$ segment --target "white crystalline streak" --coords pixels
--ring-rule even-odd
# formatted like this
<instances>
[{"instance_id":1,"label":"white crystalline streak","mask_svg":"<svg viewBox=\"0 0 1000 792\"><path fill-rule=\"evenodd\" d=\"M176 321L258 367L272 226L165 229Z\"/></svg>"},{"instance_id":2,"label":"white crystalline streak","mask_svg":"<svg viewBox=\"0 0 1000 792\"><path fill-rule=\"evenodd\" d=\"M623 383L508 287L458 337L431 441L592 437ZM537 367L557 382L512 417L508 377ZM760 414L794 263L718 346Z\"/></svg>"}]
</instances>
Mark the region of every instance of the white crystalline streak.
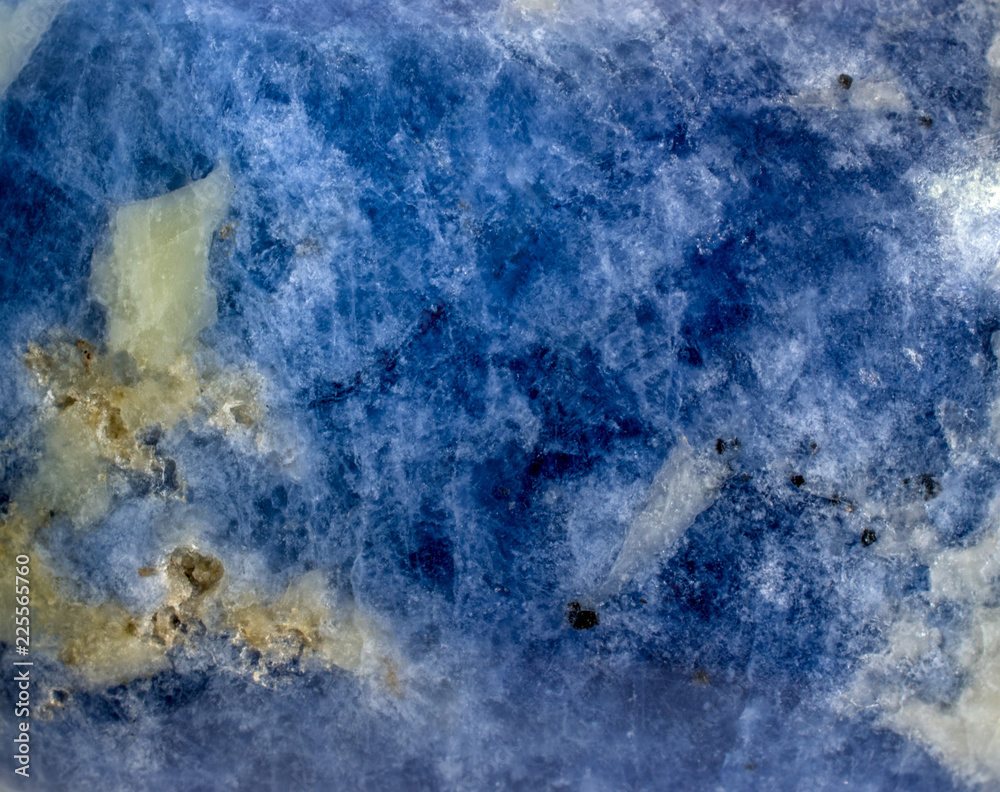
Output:
<instances>
[{"instance_id":1,"label":"white crystalline streak","mask_svg":"<svg viewBox=\"0 0 1000 792\"><path fill-rule=\"evenodd\" d=\"M969 629L956 654L964 677L964 688L956 701L946 704L924 702L915 696L884 691L880 697L889 725L901 733L915 736L933 749L957 775L974 782L989 783L1000 780L1000 611L992 601L999 564L997 535L994 531L978 543L967 548L943 550L932 562L930 600L934 602L960 602L970 615ZM934 632L928 625L899 623L891 634L891 652L880 662L895 665L917 659L929 649L919 641L934 639Z\"/></svg>"},{"instance_id":2,"label":"white crystalline streak","mask_svg":"<svg viewBox=\"0 0 1000 792\"><path fill-rule=\"evenodd\" d=\"M942 636L918 606L903 612L887 629L888 650L865 657L860 676L845 698L855 708L873 701L882 709L883 722L900 733L924 742L957 776L975 784L995 784L1000 778L1000 610L995 599L1000 571L1000 499L994 500L984 535L978 542L962 547L924 547L920 541L923 531L914 531L910 540L914 554L930 567L930 589L926 598L932 608L948 603L957 604L966 616L966 628L956 635ZM994 292L1000 287L1000 259L997 252L997 222L1000 217L1000 170L990 156L942 174L916 174L916 184L937 210L945 290L959 296L983 287ZM943 650L949 653L962 676L962 689L954 700L924 701L899 674L899 670L916 666ZM949 438L953 465L980 464L970 452L980 442L984 447L1000 438L1000 398L991 404L991 435ZM994 39L986 57L992 80L986 98L991 111L989 130L1000 127L1000 33ZM1000 341L996 337L990 340L994 355L1000 357ZM923 365L922 356L910 355L915 365ZM892 100L888 90L879 95Z\"/></svg>"},{"instance_id":3,"label":"white crystalline streak","mask_svg":"<svg viewBox=\"0 0 1000 792\"><path fill-rule=\"evenodd\" d=\"M697 454L683 437L677 444L655 477L647 495L645 506L633 521L616 560L608 576L595 595L596 601L602 601L615 594L639 573L648 569L676 548L678 541L699 515L714 503L722 485L731 473L728 464L720 458Z\"/></svg>"},{"instance_id":4,"label":"white crystalline streak","mask_svg":"<svg viewBox=\"0 0 1000 792\"><path fill-rule=\"evenodd\" d=\"M909 101L897 82L893 79L879 81L873 80L860 80L853 84L849 92L848 99L851 109L873 112L893 112L902 113L912 109Z\"/></svg>"},{"instance_id":5,"label":"white crystalline streak","mask_svg":"<svg viewBox=\"0 0 1000 792\"><path fill-rule=\"evenodd\" d=\"M66 4L67 0L24 0L14 6L0 2L0 95L1 97L27 62L31 54L54 19Z\"/></svg>"},{"instance_id":6,"label":"white crystalline streak","mask_svg":"<svg viewBox=\"0 0 1000 792\"><path fill-rule=\"evenodd\" d=\"M995 288L1000 280L1000 258L997 254L996 228L1000 213L1000 167L986 158L941 174L916 174L917 190L931 200L931 207L937 210L941 252L950 264L943 274L952 292L966 288L970 279L991 279Z\"/></svg>"},{"instance_id":7,"label":"white crystalline streak","mask_svg":"<svg viewBox=\"0 0 1000 792\"><path fill-rule=\"evenodd\" d=\"M840 84L829 83L819 88L808 88L793 96L789 100L793 107L813 108L837 111L846 108L853 111L869 113L903 113L912 109L912 105L897 80L891 76L884 79L866 78L855 78L847 91Z\"/></svg>"},{"instance_id":8,"label":"white crystalline streak","mask_svg":"<svg viewBox=\"0 0 1000 792\"><path fill-rule=\"evenodd\" d=\"M920 559L930 568L930 590L922 597L924 606L913 605L891 613L884 631L889 643L886 649L864 657L859 676L843 698L851 711L876 703L882 711L883 723L899 733L921 741L959 777L973 783L994 784L1000 780L1000 610L995 599L1000 578L1000 498L994 498L984 534L978 542L961 547L939 547L925 529L900 533L899 551ZM940 656L948 657L961 677L961 690L952 700L924 701L906 677L907 669L933 666ZM972 452L976 445L987 445L986 435L965 437L940 418L951 452L954 467L981 464ZM965 625L947 633L934 627L927 614L943 605L958 606L965 615ZM995 433L999 408L995 401L992 407ZM943 416L947 410L942 405L937 412Z\"/></svg>"},{"instance_id":9,"label":"white crystalline streak","mask_svg":"<svg viewBox=\"0 0 1000 792\"><path fill-rule=\"evenodd\" d=\"M990 118L990 127L995 130L1000 124L1000 33L995 35L987 54L987 62L990 72L990 86L987 92L987 101L991 111Z\"/></svg>"}]
</instances>

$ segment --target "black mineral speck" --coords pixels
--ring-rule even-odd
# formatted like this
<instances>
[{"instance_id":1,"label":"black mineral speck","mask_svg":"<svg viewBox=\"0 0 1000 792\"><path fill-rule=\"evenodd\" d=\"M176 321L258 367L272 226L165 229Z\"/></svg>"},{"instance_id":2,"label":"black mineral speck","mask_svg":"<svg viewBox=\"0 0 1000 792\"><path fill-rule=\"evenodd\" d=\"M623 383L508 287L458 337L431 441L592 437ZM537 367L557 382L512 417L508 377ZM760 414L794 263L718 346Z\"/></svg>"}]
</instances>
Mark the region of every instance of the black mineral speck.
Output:
<instances>
[{"instance_id":1,"label":"black mineral speck","mask_svg":"<svg viewBox=\"0 0 1000 792\"><path fill-rule=\"evenodd\" d=\"M837 81L839 86L845 90L849 90L853 82L853 78L846 74L843 73L838 76Z\"/></svg>"},{"instance_id":2,"label":"black mineral speck","mask_svg":"<svg viewBox=\"0 0 1000 792\"><path fill-rule=\"evenodd\" d=\"M919 483L923 490L923 499L926 501L933 499L940 493L940 483L930 474L922 474L919 478Z\"/></svg>"},{"instance_id":3,"label":"black mineral speck","mask_svg":"<svg viewBox=\"0 0 1000 792\"><path fill-rule=\"evenodd\" d=\"M598 613L592 610L581 609L579 602L571 602L568 607L567 618L573 628L579 630L587 630L599 625Z\"/></svg>"},{"instance_id":4,"label":"black mineral speck","mask_svg":"<svg viewBox=\"0 0 1000 792\"><path fill-rule=\"evenodd\" d=\"M919 118L919 124L925 128L930 128L933 124L933 120L930 116L926 115L921 115Z\"/></svg>"},{"instance_id":5,"label":"black mineral speck","mask_svg":"<svg viewBox=\"0 0 1000 792\"><path fill-rule=\"evenodd\" d=\"M581 610L577 615L572 625L575 629L582 630L590 629L596 626L599 622L598 616L595 611L585 610Z\"/></svg>"},{"instance_id":6,"label":"black mineral speck","mask_svg":"<svg viewBox=\"0 0 1000 792\"><path fill-rule=\"evenodd\" d=\"M805 482L804 477L798 474L795 474L790 477L791 482L795 487L799 488L803 486Z\"/></svg>"},{"instance_id":7,"label":"black mineral speck","mask_svg":"<svg viewBox=\"0 0 1000 792\"><path fill-rule=\"evenodd\" d=\"M875 532L872 528L868 527L863 530L861 538L863 546L867 547L873 544L877 541L877 536Z\"/></svg>"},{"instance_id":8,"label":"black mineral speck","mask_svg":"<svg viewBox=\"0 0 1000 792\"><path fill-rule=\"evenodd\" d=\"M722 438L718 438L715 444L715 448L718 454L722 454L725 451L726 445Z\"/></svg>"}]
</instances>

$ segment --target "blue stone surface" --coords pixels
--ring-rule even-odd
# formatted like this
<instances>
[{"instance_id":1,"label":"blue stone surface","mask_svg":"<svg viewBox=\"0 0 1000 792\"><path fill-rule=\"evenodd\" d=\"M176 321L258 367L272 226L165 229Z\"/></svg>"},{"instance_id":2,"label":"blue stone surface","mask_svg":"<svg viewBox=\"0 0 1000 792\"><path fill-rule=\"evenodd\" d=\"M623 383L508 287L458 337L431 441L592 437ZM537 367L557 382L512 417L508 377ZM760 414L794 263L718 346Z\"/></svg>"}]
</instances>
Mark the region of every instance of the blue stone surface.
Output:
<instances>
[{"instance_id":1,"label":"blue stone surface","mask_svg":"<svg viewBox=\"0 0 1000 792\"><path fill-rule=\"evenodd\" d=\"M208 541L226 558L250 559L271 591L319 568L389 635L407 682L398 696L362 675L290 661L255 679L257 658L228 633L206 633L170 654L171 669L102 690L77 689L57 656L38 657L35 695L62 705L33 723L33 778L25 782L0 758L0 787L44 790L653 790L1000 789L1000 779L893 722L882 701L846 705L873 656L890 651L903 612L941 632L944 650L885 679L884 688L947 711L971 681L958 647L975 619L998 600L946 605L931 596L935 553L977 545L996 528L990 508L1000 468L991 426L996 374L998 208L960 176L997 170L1000 75L988 57L1000 17L990 2L769 3L564 1L556 5L430 0L402 3L226 0L70 0L0 102L0 421L4 434L0 489L5 505L39 453L32 426L42 401L20 359L52 327L100 340L105 316L87 292L90 264L116 206L175 190L227 161L235 187L226 239L216 236L209 259L219 316L201 339L226 366L254 365L270 383L269 413L298 438L301 463L294 471L255 456L204 424L164 439L188 482L183 506L137 487L117 493L110 513L89 533L55 527L47 543L86 598L142 607L133 570L161 551L153 525L172 510L197 510ZM681 443L731 466L723 485L677 540L611 596L594 599L665 461ZM13 739L13 648L6 645L0 673L6 740ZM903 515L916 514L935 551L920 549ZM954 184L952 204L932 193L935 178Z\"/></svg>"}]
</instances>

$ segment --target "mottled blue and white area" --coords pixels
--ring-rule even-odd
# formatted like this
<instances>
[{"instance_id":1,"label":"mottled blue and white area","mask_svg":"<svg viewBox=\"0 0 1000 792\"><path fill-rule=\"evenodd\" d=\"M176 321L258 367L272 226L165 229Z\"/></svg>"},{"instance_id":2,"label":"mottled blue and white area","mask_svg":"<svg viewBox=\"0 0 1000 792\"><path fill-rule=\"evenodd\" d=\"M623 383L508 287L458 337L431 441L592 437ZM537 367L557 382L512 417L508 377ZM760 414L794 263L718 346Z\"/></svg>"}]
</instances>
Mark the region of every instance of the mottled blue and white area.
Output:
<instances>
[{"instance_id":1,"label":"mottled blue and white area","mask_svg":"<svg viewBox=\"0 0 1000 792\"><path fill-rule=\"evenodd\" d=\"M24 0L0 3L0 582L12 590L15 555L32 556L31 779L14 775L13 592L2 592L0 788L48 790L898 790L1000 790L1000 6L990 0L755 3L683 0L421 0L393 3L326 0Z\"/></svg>"}]
</instances>

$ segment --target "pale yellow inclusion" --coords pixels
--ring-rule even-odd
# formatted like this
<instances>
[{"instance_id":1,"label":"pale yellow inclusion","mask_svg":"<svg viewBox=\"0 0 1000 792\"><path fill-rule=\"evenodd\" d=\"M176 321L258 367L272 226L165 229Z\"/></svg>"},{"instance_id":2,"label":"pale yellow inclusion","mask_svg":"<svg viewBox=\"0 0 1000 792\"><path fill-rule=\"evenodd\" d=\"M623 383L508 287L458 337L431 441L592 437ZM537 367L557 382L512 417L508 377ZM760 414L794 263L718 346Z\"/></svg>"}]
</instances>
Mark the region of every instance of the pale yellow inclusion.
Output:
<instances>
[{"instance_id":1,"label":"pale yellow inclusion","mask_svg":"<svg viewBox=\"0 0 1000 792\"><path fill-rule=\"evenodd\" d=\"M258 398L263 385L258 374L221 371L200 378L188 355L197 349L197 334L215 319L215 298L207 277L207 257L212 234L233 192L227 171L222 165L207 178L161 197L121 207L116 214L110 253L93 262L91 291L107 310L107 350L104 355L86 341L56 340L45 348L32 344L24 361L46 392L43 420L44 445L35 474L22 484L0 526L0 563L10 570L17 554L31 553L32 651L51 651L80 672L82 686L98 689L169 668L166 651L185 636L180 627L197 620L211 629L233 631L271 662L283 662L299 655L352 670L360 669L364 647L375 636L352 607L334 609L319 572L293 580L285 594L272 603L253 591L239 596L221 595L222 563L191 549L175 551L159 565L141 573L164 577L165 598L153 612L134 614L115 601L92 606L75 601L67 584L57 579L34 548L36 534L57 516L69 518L81 530L103 518L110 505L108 476L117 468L155 475L164 469L146 438L152 431L168 431L196 411L203 396L210 407L209 423L227 431L259 423L264 413ZM0 588L0 605L3 613L14 613L11 586ZM13 644L13 622L4 619L1 638Z\"/></svg>"},{"instance_id":2,"label":"pale yellow inclusion","mask_svg":"<svg viewBox=\"0 0 1000 792\"><path fill-rule=\"evenodd\" d=\"M118 353L118 367L83 340L72 344L59 340L44 349L32 343L24 360L47 393L56 412L48 421L46 453L38 475L53 479L38 484L49 500L58 489L92 487L95 464L105 474L110 463L118 467L147 472L159 472L152 448L143 441L143 434L155 427L160 431L167 431L193 412L200 396L200 386L196 371L188 358L179 356L166 371L148 371L139 376L128 353ZM102 511L78 517L68 506L55 510L67 513L83 525L93 521ZM72 501L80 501L79 495L74 492Z\"/></svg>"},{"instance_id":3,"label":"pale yellow inclusion","mask_svg":"<svg viewBox=\"0 0 1000 792\"><path fill-rule=\"evenodd\" d=\"M81 686L97 689L155 673L169 666L163 648L135 635L135 618L118 602L106 602L96 606L77 602L67 595L64 585L31 549L36 524L22 515L16 503L0 526L0 561L13 571L15 555L31 553L30 592L30 656L55 653L68 665L77 667L81 672ZM3 606L9 614L14 612L13 585L2 591ZM2 633L3 641L13 643L13 619L6 619Z\"/></svg>"},{"instance_id":4,"label":"pale yellow inclusion","mask_svg":"<svg viewBox=\"0 0 1000 792\"><path fill-rule=\"evenodd\" d=\"M333 607L323 573L315 571L301 576L291 583L284 594L273 603L255 602L235 604L227 612L228 626L237 629L247 643L262 653L267 660L276 663L285 662L299 656L313 657L326 665L335 665L346 670L357 671L361 666L368 627L353 609L342 613Z\"/></svg>"},{"instance_id":5,"label":"pale yellow inclusion","mask_svg":"<svg viewBox=\"0 0 1000 792\"><path fill-rule=\"evenodd\" d=\"M380 643L378 632L351 604L337 605L327 584L325 574L317 569L292 580L282 595L271 600L251 588L228 584L223 579L223 565L216 559L193 548L179 548L173 552L165 565L149 572L166 578L168 593L154 617L141 625L141 629L169 647L183 638L177 628L196 620L212 630L236 634L241 641L260 652L265 665L278 665L297 659L327 667L334 666L356 672L362 669L366 649ZM394 673L391 665L383 656L379 664L387 679Z\"/></svg>"},{"instance_id":6,"label":"pale yellow inclusion","mask_svg":"<svg viewBox=\"0 0 1000 792\"><path fill-rule=\"evenodd\" d=\"M116 216L111 256L94 262L91 287L108 308L109 348L107 356L85 341L56 340L46 348L31 344L24 361L46 392L43 420L44 446L34 475L21 484L0 527L0 562L10 569L17 554L30 553L33 649L57 649L68 664L79 666L87 685L97 687L160 671L167 663L163 647L147 639L131 614L118 603L108 602L95 607L76 602L33 550L36 534L57 516L68 518L81 529L104 517L110 504L108 476L114 467L155 474L163 470L151 447L142 441L144 432L167 431L192 412L200 396L200 382L187 354L194 349L195 335L215 317L214 297L207 284L207 253L213 231L233 192L225 166L206 179L159 198L122 207ZM13 613L12 589L5 587L0 594L3 612ZM13 623L5 619L0 637L13 643ZM157 343L150 325L158 321L165 325Z\"/></svg>"},{"instance_id":7,"label":"pale yellow inclusion","mask_svg":"<svg viewBox=\"0 0 1000 792\"><path fill-rule=\"evenodd\" d=\"M124 351L132 355L140 369L167 370L180 355L194 351L197 334L214 321L216 314L215 294L207 280L207 256L212 234L229 202L233 189L226 165L220 165L208 177L161 197L130 204L119 209L114 220L112 250L106 258L96 260L91 277L91 287L95 296L107 309L107 346L110 353Z\"/></svg>"}]
</instances>

